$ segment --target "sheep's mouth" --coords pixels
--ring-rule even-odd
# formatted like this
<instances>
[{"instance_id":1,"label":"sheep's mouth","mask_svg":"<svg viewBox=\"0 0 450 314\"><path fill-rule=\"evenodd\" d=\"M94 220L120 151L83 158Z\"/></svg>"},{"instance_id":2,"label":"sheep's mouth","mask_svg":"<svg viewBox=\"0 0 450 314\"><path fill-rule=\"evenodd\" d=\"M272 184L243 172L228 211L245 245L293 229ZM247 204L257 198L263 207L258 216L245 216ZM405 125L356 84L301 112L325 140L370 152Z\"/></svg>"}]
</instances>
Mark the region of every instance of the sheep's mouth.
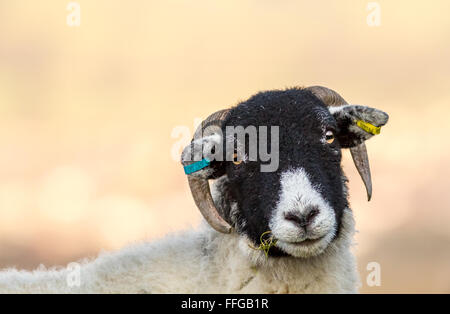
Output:
<instances>
[{"instance_id":1,"label":"sheep's mouth","mask_svg":"<svg viewBox=\"0 0 450 314\"><path fill-rule=\"evenodd\" d=\"M292 245L301 246L308 246L313 245L321 241L324 237L318 237L320 238L310 239L306 239L301 241L293 242L285 242Z\"/></svg>"},{"instance_id":2,"label":"sheep's mouth","mask_svg":"<svg viewBox=\"0 0 450 314\"><path fill-rule=\"evenodd\" d=\"M277 243L277 247L288 254L295 257L308 258L312 256L316 256L320 254L327 248L329 243L328 239L330 234L325 235L317 238L306 238L300 241L296 239L291 239L287 241L279 240Z\"/></svg>"}]
</instances>

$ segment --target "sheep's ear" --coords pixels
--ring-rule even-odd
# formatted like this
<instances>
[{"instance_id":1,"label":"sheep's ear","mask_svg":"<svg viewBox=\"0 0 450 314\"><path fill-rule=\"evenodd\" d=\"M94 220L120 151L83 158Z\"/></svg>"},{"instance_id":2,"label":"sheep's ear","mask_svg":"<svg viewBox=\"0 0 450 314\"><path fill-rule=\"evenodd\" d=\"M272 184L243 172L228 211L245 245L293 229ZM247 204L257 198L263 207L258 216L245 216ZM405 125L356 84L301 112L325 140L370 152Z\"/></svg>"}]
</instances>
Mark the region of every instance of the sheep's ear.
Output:
<instances>
[{"instance_id":1,"label":"sheep's ear","mask_svg":"<svg viewBox=\"0 0 450 314\"><path fill-rule=\"evenodd\" d=\"M342 147L346 148L355 147L375 135L379 134L382 126L384 126L388 121L389 117L387 113L377 109L369 107L357 105L345 105L338 107L330 107L329 109L337 122L338 130L337 137Z\"/></svg>"},{"instance_id":2,"label":"sheep's ear","mask_svg":"<svg viewBox=\"0 0 450 314\"><path fill-rule=\"evenodd\" d=\"M215 179L225 174L225 167L223 149L222 135L218 133L199 138L194 138L188 146L186 146L181 155L181 162L184 168L185 174L191 176L204 179Z\"/></svg>"}]
</instances>

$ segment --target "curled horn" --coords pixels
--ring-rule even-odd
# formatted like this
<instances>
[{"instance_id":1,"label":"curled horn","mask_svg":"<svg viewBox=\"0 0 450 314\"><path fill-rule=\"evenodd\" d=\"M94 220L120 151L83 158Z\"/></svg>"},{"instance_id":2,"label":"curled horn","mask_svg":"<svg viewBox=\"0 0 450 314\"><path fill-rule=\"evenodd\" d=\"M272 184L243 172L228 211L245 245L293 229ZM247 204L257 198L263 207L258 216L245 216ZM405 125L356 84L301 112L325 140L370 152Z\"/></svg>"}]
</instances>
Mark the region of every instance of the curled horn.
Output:
<instances>
[{"instance_id":1,"label":"curled horn","mask_svg":"<svg viewBox=\"0 0 450 314\"><path fill-rule=\"evenodd\" d=\"M190 175L188 175L188 182L194 201L196 205L207 222L217 231L223 233L231 233L232 228L219 214L212 197L209 184L207 179ZM226 109L214 113L204 120L197 129L194 135L194 139L209 135L219 128L221 129L223 122L230 110Z\"/></svg>"},{"instance_id":2,"label":"curled horn","mask_svg":"<svg viewBox=\"0 0 450 314\"><path fill-rule=\"evenodd\" d=\"M363 181L366 188L367 193L368 201L370 201L372 194L372 184L371 177L370 168L366 146L364 142L354 147L351 147L350 150L354 163ZM338 93L328 88L320 86L312 86L305 89L310 91L318 98L328 106L340 106L348 104Z\"/></svg>"}]
</instances>

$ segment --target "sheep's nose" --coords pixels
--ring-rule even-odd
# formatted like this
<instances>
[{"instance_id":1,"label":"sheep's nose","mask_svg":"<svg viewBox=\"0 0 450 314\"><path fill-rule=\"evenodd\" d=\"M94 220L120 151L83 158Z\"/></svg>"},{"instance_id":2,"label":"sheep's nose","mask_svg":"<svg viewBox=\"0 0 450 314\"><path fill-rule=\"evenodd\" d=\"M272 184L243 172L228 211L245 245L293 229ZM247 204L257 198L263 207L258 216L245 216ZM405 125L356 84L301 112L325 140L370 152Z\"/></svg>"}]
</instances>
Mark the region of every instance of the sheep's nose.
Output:
<instances>
[{"instance_id":1,"label":"sheep's nose","mask_svg":"<svg viewBox=\"0 0 450 314\"><path fill-rule=\"evenodd\" d=\"M298 211L293 212L289 212L285 214L285 219L293 222L297 225L303 228L305 228L311 224L314 220L314 219L319 213L319 208L316 206L307 206L302 212Z\"/></svg>"}]
</instances>

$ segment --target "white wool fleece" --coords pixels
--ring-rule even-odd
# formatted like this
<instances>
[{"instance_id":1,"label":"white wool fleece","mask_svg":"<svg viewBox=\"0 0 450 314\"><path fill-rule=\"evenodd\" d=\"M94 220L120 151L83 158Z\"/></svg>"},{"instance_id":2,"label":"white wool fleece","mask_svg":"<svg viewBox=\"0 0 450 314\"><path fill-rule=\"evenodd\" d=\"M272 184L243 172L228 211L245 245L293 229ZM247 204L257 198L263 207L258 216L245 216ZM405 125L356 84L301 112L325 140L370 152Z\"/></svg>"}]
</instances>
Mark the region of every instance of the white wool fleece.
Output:
<instances>
[{"instance_id":1,"label":"white wool fleece","mask_svg":"<svg viewBox=\"0 0 450 314\"><path fill-rule=\"evenodd\" d=\"M249 248L244 237L233 234L226 235L218 233L205 224L197 231L189 231L169 236L157 241L132 245L113 253L103 253L94 260L81 262L79 287L70 287L67 281L68 269L41 269L30 272L11 269L0 271L0 293L354 293L358 291L359 283L354 257L350 250L354 231L353 213L348 209L344 212L340 234L321 255L310 258L299 258L287 257L266 259L263 253Z\"/></svg>"}]
</instances>

